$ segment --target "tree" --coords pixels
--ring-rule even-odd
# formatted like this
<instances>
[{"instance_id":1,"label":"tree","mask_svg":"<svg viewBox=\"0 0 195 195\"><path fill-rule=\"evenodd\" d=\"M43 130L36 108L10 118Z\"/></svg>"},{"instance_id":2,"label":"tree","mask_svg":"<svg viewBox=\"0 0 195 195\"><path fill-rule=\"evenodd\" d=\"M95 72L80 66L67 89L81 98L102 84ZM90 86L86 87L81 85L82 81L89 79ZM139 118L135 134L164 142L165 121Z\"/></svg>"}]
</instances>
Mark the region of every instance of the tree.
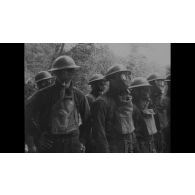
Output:
<instances>
[{"instance_id":1,"label":"tree","mask_svg":"<svg viewBox=\"0 0 195 195\"><path fill-rule=\"evenodd\" d=\"M170 65L167 71L164 67L157 64L148 60L147 57L139 53L139 44L133 44L130 51L128 57L119 57L114 54L106 44L84 43L72 43L74 44L66 43L40 43L32 44L30 43L25 45L25 82L29 79L33 79L36 74L40 71L50 69L54 60L59 56L65 54L70 56L74 59L75 63L81 67L73 81L75 85L85 93L86 95L89 91L88 81L92 75L96 73L100 73L104 75L107 71L109 67L117 63L121 63L127 66L128 69L132 71L133 77L141 76L146 77L153 72L157 72L164 75L166 71L170 73Z\"/></svg>"},{"instance_id":2,"label":"tree","mask_svg":"<svg viewBox=\"0 0 195 195\"><path fill-rule=\"evenodd\" d=\"M89 43L80 43L76 45L69 51L66 54L71 56L75 61L75 63L81 67L81 68L74 80L76 86L81 89L84 93L88 93L89 91L88 81L93 74L98 73L105 74L108 68L109 67L113 64L114 60L114 56L107 46L99 44Z\"/></svg>"}]
</instances>

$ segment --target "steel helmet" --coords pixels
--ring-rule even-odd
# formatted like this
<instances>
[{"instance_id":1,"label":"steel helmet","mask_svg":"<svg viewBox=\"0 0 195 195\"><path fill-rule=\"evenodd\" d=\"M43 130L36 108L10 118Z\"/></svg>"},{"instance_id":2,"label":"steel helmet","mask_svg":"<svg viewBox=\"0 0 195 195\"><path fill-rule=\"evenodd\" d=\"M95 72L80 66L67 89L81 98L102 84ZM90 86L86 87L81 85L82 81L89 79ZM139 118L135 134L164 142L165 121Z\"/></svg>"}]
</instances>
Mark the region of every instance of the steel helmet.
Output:
<instances>
[{"instance_id":1,"label":"steel helmet","mask_svg":"<svg viewBox=\"0 0 195 195\"><path fill-rule=\"evenodd\" d=\"M35 82L37 83L41 81L54 78L48 71L42 71L38 73L35 77Z\"/></svg>"},{"instance_id":2,"label":"steel helmet","mask_svg":"<svg viewBox=\"0 0 195 195\"><path fill-rule=\"evenodd\" d=\"M171 81L170 73L166 78L167 79L164 81L169 82Z\"/></svg>"},{"instance_id":3,"label":"steel helmet","mask_svg":"<svg viewBox=\"0 0 195 195\"><path fill-rule=\"evenodd\" d=\"M52 68L48 71L55 71L65 69L77 69L81 67L79 66L77 66L74 61L70 56L64 55L63 56L59 56L59 57L55 59L52 65Z\"/></svg>"},{"instance_id":4,"label":"steel helmet","mask_svg":"<svg viewBox=\"0 0 195 195\"><path fill-rule=\"evenodd\" d=\"M104 76L101 74L94 74L89 80L88 84L90 84L97 81L104 80Z\"/></svg>"},{"instance_id":5,"label":"steel helmet","mask_svg":"<svg viewBox=\"0 0 195 195\"><path fill-rule=\"evenodd\" d=\"M137 77L133 79L131 84L129 88L130 89L140 87L151 86L147 80L146 78L142 77Z\"/></svg>"},{"instance_id":6,"label":"steel helmet","mask_svg":"<svg viewBox=\"0 0 195 195\"><path fill-rule=\"evenodd\" d=\"M119 65L115 65L110 67L107 72L105 76L107 78L114 74L121 72L129 72L131 75L131 71L127 69L124 65L120 64Z\"/></svg>"},{"instance_id":7,"label":"steel helmet","mask_svg":"<svg viewBox=\"0 0 195 195\"><path fill-rule=\"evenodd\" d=\"M149 82L156 80L165 80L165 78L161 76L157 73L152 73L154 74L149 75L147 79Z\"/></svg>"}]
</instances>

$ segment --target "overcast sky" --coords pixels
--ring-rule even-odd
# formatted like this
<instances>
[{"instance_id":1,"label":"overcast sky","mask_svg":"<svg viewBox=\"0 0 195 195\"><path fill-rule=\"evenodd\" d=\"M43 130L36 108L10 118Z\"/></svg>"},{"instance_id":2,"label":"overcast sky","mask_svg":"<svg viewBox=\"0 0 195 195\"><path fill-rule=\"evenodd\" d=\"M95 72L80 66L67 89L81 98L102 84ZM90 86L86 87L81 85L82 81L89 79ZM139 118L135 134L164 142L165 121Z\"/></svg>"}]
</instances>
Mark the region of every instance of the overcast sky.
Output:
<instances>
[{"instance_id":1,"label":"overcast sky","mask_svg":"<svg viewBox=\"0 0 195 195\"><path fill-rule=\"evenodd\" d=\"M132 46L135 45L137 46L137 52L141 54L143 54L147 57L149 61L154 62L157 64L166 66L170 64L170 44L168 43L143 43L145 44L140 43L136 44L128 43L107 43L107 44L114 53L119 56L124 57L132 53Z\"/></svg>"}]
</instances>

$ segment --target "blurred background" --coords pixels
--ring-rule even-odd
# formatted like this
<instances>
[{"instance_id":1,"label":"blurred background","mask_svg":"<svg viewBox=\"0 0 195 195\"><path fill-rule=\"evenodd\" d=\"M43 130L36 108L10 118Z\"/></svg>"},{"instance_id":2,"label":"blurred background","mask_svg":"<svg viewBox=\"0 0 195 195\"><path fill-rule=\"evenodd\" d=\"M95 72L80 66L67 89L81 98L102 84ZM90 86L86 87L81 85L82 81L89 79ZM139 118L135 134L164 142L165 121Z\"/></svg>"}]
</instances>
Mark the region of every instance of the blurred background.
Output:
<instances>
[{"instance_id":1,"label":"blurred background","mask_svg":"<svg viewBox=\"0 0 195 195\"><path fill-rule=\"evenodd\" d=\"M25 83L25 97L27 97L34 92L34 77L39 71L46 70L50 69L52 64L53 60L57 57L64 54L69 55L74 59L77 65L82 66L75 78L74 82L75 86L82 90L86 94L90 89L87 83L89 78L95 73L100 73L105 74L106 70L112 65L117 63L121 63L127 66L132 72L133 77L140 76L146 77L150 74L154 72L159 73L164 76L170 73L170 43L103 43L25 43L25 71L24 75Z\"/></svg>"}]
</instances>

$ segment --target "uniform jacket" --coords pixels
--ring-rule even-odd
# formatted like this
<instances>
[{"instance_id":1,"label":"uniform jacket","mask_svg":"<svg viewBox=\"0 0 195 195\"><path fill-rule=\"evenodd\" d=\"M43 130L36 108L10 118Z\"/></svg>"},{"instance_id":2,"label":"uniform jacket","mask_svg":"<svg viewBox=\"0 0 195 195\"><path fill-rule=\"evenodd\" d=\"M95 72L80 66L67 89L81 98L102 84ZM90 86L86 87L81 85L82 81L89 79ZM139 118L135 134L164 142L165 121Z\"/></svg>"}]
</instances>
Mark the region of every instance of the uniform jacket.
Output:
<instances>
[{"instance_id":1,"label":"uniform jacket","mask_svg":"<svg viewBox=\"0 0 195 195\"><path fill-rule=\"evenodd\" d=\"M97 99L91 94L87 94L86 97L88 101L90 107L91 109L93 102Z\"/></svg>"},{"instance_id":2,"label":"uniform jacket","mask_svg":"<svg viewBox=\"0 0 195 195\"><path fill-rule=\"evenodd\" d=\"M150 140L150 136L148 132L146 124L143 117L140 109L134 104L133 111L133 119L135 127L136 139L137 137L138 142L143 141L148 141Z\"/></svg>"},{"instance_id":3,"label":"uniform jacket","mask_svg":"<svg viewBox=\"0 0 195 195\"><path fill-rule=\"evenodd\" d=\"M93 104L91 109L91 113L93 122L92 131L92 136L95 141L97 148L98 152L110 152L109 146L109 142L112 140L117 139L121 136L121 133L117 131L117 127L115 125L117 118L116 111L118 107L117 107L115 99L116 94L112 94L108 92L107 93L97 98L95 102ZM119 123L116 123L120 125Z\"/></svg>"},{"instance_id":4,"label":"uniform jacket","mask_svg":"<svg viewBox=\"0 0 195 195\"><path fill-rule=\"evenodd\" d=\"M50 118L51 108L60 97L60 92L64 89L62 85L60 83L56 82L55 84L37 92L26 101L25 110L25 129L28 134L33 136L37 136L40 133L44 131L49 132L50 130L50 126L51 120ZM85 96L84 95L81 91L72 86L72 83L68 90L72 90L77 110L80 115L82 120L82 124L80 127L80 136L83 142L85 141L85 137L86 137L89 130L88 125L88 120L90 113L89 106ZM67 92L66 90L65 93Z\"/></svg>"}]
</instances>

